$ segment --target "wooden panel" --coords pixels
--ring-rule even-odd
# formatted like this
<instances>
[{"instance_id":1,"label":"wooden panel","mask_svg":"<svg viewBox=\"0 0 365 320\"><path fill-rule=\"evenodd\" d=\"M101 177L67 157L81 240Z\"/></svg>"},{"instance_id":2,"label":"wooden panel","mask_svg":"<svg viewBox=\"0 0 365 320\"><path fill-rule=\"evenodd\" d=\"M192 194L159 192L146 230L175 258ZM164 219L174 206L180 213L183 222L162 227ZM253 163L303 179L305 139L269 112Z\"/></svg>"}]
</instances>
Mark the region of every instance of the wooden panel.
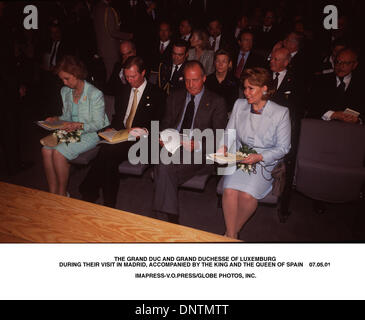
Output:
<instances>
[{"instance_id":1,"label":"wooden panel","mask_svg":"<svg viewBox=\"0 0 365 320\"><path fill-rule=\"evenodd\" d=\"M151 242L237 242L225 237L194 229L169 223L146 217L70 198L60 196L41 191L13 185L0 182L0 242L24 242L47 243L90 243Z\"/></svg>"}]
</instances>

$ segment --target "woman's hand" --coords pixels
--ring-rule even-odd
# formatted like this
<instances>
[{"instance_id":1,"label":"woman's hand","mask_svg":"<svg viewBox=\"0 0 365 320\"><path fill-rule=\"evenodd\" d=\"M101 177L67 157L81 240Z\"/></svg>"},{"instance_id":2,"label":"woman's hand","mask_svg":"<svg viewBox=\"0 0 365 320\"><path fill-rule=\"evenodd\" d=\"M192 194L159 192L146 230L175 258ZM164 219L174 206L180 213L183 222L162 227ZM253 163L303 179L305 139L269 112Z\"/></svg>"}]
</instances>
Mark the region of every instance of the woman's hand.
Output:
<instances>
[{"instance_id":1,"label":"woman's hand","mask_svg":"<svg viewBox=\"0 0 365 320\"><path fill-rule=\"evenodd\" d=\"M263 160L263 156L260 154L249 154L244 160L240 161L242 163L251 165L259 162Z\"/></svg>"},{"instance_id":2,"label":"woman's hand","mask_svg":"<svg viewBox=\"0 0 365 320\"><path fill-rule=\"evenodd\" d=\"M65 122L62 128L61 129L66 131L69 132L75 131L77 130L81 130L83 127L83 123L79 122Z\"/></svg>"},{"instance_id":3,"label":"woman's hand","mask_svg":"<svg viewBox=\"0 0 365 320\"><path fill-rule=\"evenodd\" d=\"M222 155L227 156L227 152L228 150L227 146L224 145L222 146L218 149L216 153L220 154L224 154Z\"/></svg>"},{"instance_id":4,"label":"woman's hand","mask_svg":"<svg viewBox=\"0 0 365 320\"><path fill-rule=\"evenodd\" d=\"M59 120L59 117L55 116L56 117L49 117L45 119L45 121L49 122L53 123L51 122L55 122Z\"/></svg>"}]
</instances>

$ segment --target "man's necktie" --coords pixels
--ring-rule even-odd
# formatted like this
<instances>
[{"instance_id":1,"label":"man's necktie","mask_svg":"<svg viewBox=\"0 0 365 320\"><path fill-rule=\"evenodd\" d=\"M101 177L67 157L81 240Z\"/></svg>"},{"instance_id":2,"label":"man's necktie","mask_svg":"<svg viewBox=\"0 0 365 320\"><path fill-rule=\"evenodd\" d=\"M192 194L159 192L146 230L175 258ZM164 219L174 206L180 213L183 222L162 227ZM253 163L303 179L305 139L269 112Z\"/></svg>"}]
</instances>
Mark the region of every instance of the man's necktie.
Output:
<instances>
[{"instance_id":1,"label":"man's necktie","mask_svg":"<svg viewBox=\"0 0 365 320\"><path fill-rule=\"evenodd\" d=\"M173 82L175 76L176 76L178 69L178 65L175 65L174 69L171 75L170 82Z\"/></svg>"},{"instance_id":2,"label":"man's necktie","mask_svg":"<svg viewBox=\"0 0 365 320\"><path fill-rule=\"evenodd\" d=\"M242 71L243 71L244 63L245 61L244 56L242 53L241 59L236 69L235 76L238 79L240 79Z\"/></svg>"},{"instance_id":3,"label":"man's necktie","mask_svg":"<svg viewBox=\"0 0 365 320\"><path fill-rule=\"evenodd\" d=\"M164 45L165 44L161 43L160 48L160 53L163 54L164 50Z\"/></svg>"},{"instance_id":4,"label":"man's necktie","mask_svg":"<svg viewBox=\"0 0 365 320\"><path fill-rule=\"evenodd\" d=\"M275 75L275 77L273 81L274 88L277 90L278 89L278 85L279 77L280 73L278 72L276 72Z\"/></svg>"},{"instance_id":5,"label":"man's necktie","mask_svg":"<svg viewBox=\"0 0 365 320\"><path fill-rule=\"evenodd\" d=\"M130 129L132 125L136 112L137 108L137 99L138 89L134 89L134 95L132 105L132 107L130 111L129 115L127 119L126 126L127 129Z\"/></svg>"},{"instance_id":6,"label":"man's necktie","mask_svg":"<svg viewBox=\"0 0 365 320\"><path fill-rule=\"evenodd\" d=\"M191 95L191 99L188 104L186 109L183 121L181 127L180 132L183 132L183 129L191 129L192 125L193 117L194 117L195 105L194 100L195 96Z\"/></svg>"},{"instance_id":7,"label":"man's necktie","mask_svg":"<svg viewBox=\"0 0 365 320\"><path fill-rule=\"evenodd\" d=\"M338 87L337 88L339 92L343 94L344 92L345 94L345 90L346 86L344 81L344 77L339 77L340 83Z\"/></svg>"}]
</instances>

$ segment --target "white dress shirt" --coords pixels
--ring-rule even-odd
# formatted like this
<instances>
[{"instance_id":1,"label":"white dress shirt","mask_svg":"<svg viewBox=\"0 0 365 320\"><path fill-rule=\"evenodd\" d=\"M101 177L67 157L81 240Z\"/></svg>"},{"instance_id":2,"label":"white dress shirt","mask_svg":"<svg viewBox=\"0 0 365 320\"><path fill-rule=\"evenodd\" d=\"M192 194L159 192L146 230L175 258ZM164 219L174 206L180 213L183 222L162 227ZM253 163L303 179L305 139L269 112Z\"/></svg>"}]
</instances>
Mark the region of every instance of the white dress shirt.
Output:
<instances>
[{"instance_id":1,"label":"white dress shirt","mask_svg":"<svg viewBox=\"0 0 365 320\"><path fill-rule=\"evenodd\" d=\"M190 37L191 37L191 33L188 33L190 34L181 37L181 39L186 40L184 41L189 41Z\"/></svg>"},{"instance_id":2,"label":"white dress shirt","mask_svg":"<svg viewBox=\"0 0 365 320\"><path fill-rule=\"evenodd\" d=\"M167 47L170 43L170 40L168 40L164 42L160 41L159 49L161 49L161 45L163 45L163 51L165 51Z\"/></svg>"},{"instance_id":3,"label":"white dress shirt","mask_svg":"<svg viewBox=\"0 0 365 320\"><path fill-rule=\"evenodd\" d=\"M125 127L126 127L126 123L130 113L132 107L134 96L134 91L136 88L132 88L130 95L128 106L123 122ZM147 83L146 78L143 83L140 87L137 88L138 89L137 98L137 107L139 103L144 91L146 87Z\"/></svg>"},{"instance_id":4,"label":"white dress shirt","mask_svg":"<svg viewBox=\"0 0 365 320\"><path fill-rule=\"evenodd\" d=\"M220 35L215 39L216 43L215 41L215 46L216 47L212 48L215 52L216 51L219 49L221 39L221 35ZM211 46L213 45L214 39L212 36L210 36L209 41Z\"/></svg>"},{"instance_id":5,"label":"white dress shirt","mask_svg":"<svg viewBox=\"0 0 365 320\"><path fill-rule=\"evenodd\" d=\"M284 70L280 72L279 71L278 81L278 85L276 89L278 89L280 86L283 80L284 79L287 72L287 69ZM273 72L273 79L277 78L276 77L276 72Z\"/></svg>"},{"instance_id":6,"label":"white dress shirt","mask_svg":"<svg viewBox=\"0 0 365 320\"><path fill-rule=\"evenodd\" d=\"M172 79L176 65L174 64L173 64L171 73L170 77L170 81ZM178 72L180 69L182 65L183 64L179 64L178 66L177 64L177 68L176 72Z\"/></svg>"}]
</instances>

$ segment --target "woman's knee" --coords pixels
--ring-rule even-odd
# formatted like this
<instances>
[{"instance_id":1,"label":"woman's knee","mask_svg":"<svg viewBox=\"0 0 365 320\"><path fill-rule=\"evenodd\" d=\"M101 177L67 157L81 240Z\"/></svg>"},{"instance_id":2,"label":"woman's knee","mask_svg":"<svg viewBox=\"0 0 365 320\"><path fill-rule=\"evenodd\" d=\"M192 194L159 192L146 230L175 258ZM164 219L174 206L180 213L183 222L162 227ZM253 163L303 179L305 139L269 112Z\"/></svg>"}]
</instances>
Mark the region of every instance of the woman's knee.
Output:
<instances>
[{"instance_id":1,"label":"woman's knee","mask_svg":"<svg viewBox=\"0 0 365 320\"><path fill-rule=\"evenodd\" d=\"M250 194L249 193L240 191L239 194L239 196L240 200L245 201L257 201L257 199L255 198Z\"/></svg>"}]
</instances>

